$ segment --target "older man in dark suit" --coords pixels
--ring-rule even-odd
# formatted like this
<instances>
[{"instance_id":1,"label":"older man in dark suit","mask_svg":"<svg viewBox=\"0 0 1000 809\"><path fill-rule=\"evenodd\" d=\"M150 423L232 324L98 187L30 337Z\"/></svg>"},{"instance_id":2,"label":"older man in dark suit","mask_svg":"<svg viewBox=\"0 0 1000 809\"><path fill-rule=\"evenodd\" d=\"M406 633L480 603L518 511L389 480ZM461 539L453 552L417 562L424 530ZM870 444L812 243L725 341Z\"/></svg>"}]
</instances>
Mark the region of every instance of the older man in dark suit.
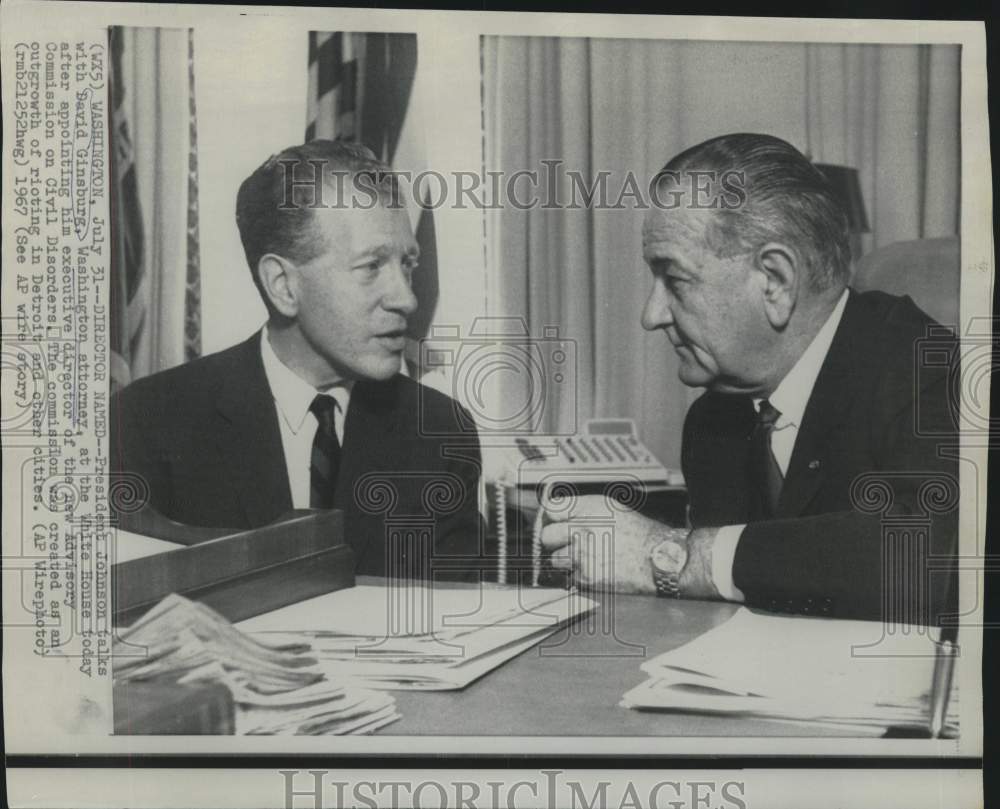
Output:
<instances>
[{"instance_id":1,"label":"older man in dark suit","mask_svg":"<svg viewBox=\"0 0 1000 809\"><path fill-rule=\"evenodd\" d=\"M608 510L600 499L581 498L572 511L553 511L542 536L557 566L570 567L581 584L608 581L620 590L742 601L773 610L933 624L943 606L957 534L957 465L946 449L957 433L949 403L948 364L925 367L916 362L921 341L936 340L938 353L955 355L955 341L932 331L935 324L908 298L851 291L847 220L835 193L805 157L784 141L765 135L736 134L709 140L673 158L658 176L643 231L643 255L653 275L653 286L641 319L647 330L663 329L680 360L679 376L685 384L708 389L691 407L684 426L682 464L689 491L691 531L666 528L633 512L616 512L614 567L595 568L587 532L573 522Z\"/></svg>"},{"instance_id":2,"label":"older man in dark suit","mask_svg":"<svg viewBox=\"0 0 1000 809\"><path fill-rule=\"evenodd\" d=\"M391 172L364 147L332 141L313 141L271 157L242 184L237 199L237 221L252 277L269 311L263 330L233 348L135 382L116 397L112 417L112 469L141 475L148 483L150 508L173 520L192 525L249 529L270 523L292 508L338 508L344 511L346 537L356 552L358 573L428 575L432 561L474 569L484 564L482 527L478 511L479 446L472 420L456 402L400 374L408 321L418 304L410 285L420 254Z\"/></svg>"}]
</instances>

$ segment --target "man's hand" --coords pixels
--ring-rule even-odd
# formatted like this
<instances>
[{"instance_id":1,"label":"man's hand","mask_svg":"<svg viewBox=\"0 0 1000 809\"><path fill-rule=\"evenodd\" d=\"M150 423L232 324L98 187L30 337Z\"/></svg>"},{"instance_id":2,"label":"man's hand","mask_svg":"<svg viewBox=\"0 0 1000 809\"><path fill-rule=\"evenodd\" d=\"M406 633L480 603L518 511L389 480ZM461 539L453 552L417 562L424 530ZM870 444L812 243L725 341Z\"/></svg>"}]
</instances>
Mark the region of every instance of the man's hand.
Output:
<instances>
[{"instance_id":1,"label":"man's hand","mask_svg":"<svg viewBox=\"0 0 1000 809\"><path fill-rule=\"evenodd\" d=\"M553 567L570 570L576 583L583 587L609 586L616 591L628 593L656 593L648 556L653 546L664 539L672 539L683 546L688 532L684 529L674 529L629 510L601 495L577 497L569 511L547 507L546 515L550 522L542 531L542 547L550 553Z\"/></svg>"},{"instance_id":2,"label":"man's hand","mask_svg":"<svg viewBox=\"0 0 1000 809\"><path fill-rule=\"evenodd\" d=\"M712 574L712 549L717 533L716 528L702 528L691 531L687 538L686 550L688 554L687 563L681 572L678 584L682 598L720 600L721 596L715 585Z\"/></svg>"}]
</instances>

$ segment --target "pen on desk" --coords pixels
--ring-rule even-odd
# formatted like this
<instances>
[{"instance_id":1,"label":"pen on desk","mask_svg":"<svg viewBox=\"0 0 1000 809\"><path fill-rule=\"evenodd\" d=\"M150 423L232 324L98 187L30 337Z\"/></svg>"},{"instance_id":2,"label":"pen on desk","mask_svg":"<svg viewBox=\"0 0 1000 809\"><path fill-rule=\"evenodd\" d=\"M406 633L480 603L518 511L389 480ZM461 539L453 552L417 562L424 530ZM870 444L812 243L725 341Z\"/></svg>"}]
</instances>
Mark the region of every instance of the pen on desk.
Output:
<instances>
[{"instance_id":1,"label":"pen on desk","mask_svg":"<svg viewBox=\"0 0 1000 809\"><path fill-rule=\"evenodd\" d=\"M942 738L947 724L947 712L952 690L955 662L961 651L957 643L958 635L958 579L957 556L954 552L951 557L945 585L944 612L939 617L941 632L936 648L934 671L930 698L929 731L932 738Z\"/></svg>"},{"instance_id":2,"label":"pen on desk","mask_svg":"<svg viewBox=\"0 0 1000 809\"><path fill-rule=\"evenodd\" d=\"M958 626L957 621L957 571L953 561L946 583L944 604L946 609L956 613L950 616L946 613L938 616L941 630L938 641L935 645L935 657L931 688L928 730L931 738L942 738L947 722L947 712L951 694L955 663L959 653L957 641ZM949 623L949 617L954 621Z\"/></svg>"},{"instance_id":3,"label":"pen on desk","mask_svg":"<svg viewBox=\"0 0 1000 809\"><path fill-rule=\"evenodd\" d=\"M935 653L929 701L929 709L927 723L920 727L890 726L884 736L890 738L942 738L946 736L947 726L948 707L951 696L955 664L960 651L957 641L958 626L956 614L948 616L947 612L938 617L941 629L938 640L934 642ZM945 599L946 610L957 611L957 604L953 599L957 589L957 574L953 569L948 580ZM956 623L948 623L949 616Z\"/></svg>"},{"instance_id":4,"label":"pen on desk","mask_svg":"<svg viewBox=\"0 0 1000 809\"><path fill-rule=\"evenodd\" d=\"M925 738L939 739L946 737L948 707L951 695L955 663L959 650L954 627L947 627L942 630L941 637L934 643L935 655L929 699L929 709L927 723L922 726L890 726L885 733L885 738Z\"/></svg>"},{"instance_id":5,"label":"pen on desk","mask_svg":"<svg viewBox=\"0 0 1000 809\"><path fill-rule=\"evenodd\" d=\"M929 731L931 738L941 738L946 725L948 704L950 700L955 664L959 651L957 640L957 624L943 626L939 640L935 645L936 649L930 698Z\"/></svg>"},{"instance_id":6,"label":"pen on desk","mask_svg":"<svg viewBox=\"0 0 1000 809\"><path fill-rule=\"evenodd\" d=\"M931 693L929 727L930 738L941 738L946 724L947 710L951 692L955 661L958 655L958 645L951 640L941 640L937 644Z\"/></svg>"}]
</instances>

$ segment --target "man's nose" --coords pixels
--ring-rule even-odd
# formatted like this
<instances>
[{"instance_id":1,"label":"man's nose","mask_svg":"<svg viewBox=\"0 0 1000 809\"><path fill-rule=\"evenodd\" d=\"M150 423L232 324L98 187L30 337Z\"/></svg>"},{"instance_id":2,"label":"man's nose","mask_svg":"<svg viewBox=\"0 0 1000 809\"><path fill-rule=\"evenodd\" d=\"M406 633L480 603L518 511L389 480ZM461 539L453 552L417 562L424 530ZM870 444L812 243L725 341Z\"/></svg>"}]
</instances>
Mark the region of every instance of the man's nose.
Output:
<instances>
[{"instance_id":1,"label":"man's nose","mask_svg":"<svg viewBox=\"0 0 1000 809\"><path fill-rule=\"evenodd\" d=\"M386 289L383 298L383 307L388 310L395 311L407 316L415 312L418 306L418 301L411 287L411 274L400 264L396 263L387 269L388 276Z\"/></svg>"},{"instance_id":2,"label":"man's nose","mask_svg":"<svg viewBox=\"0 0 1000 809\"><path fill-rule=\"evenodd\" d=\"M650 331L668 326L674 323L670 306L671 302L669 294L661 281L655 280L642 312L641 321L643 328Z\"/></svg>"}]
</instances>

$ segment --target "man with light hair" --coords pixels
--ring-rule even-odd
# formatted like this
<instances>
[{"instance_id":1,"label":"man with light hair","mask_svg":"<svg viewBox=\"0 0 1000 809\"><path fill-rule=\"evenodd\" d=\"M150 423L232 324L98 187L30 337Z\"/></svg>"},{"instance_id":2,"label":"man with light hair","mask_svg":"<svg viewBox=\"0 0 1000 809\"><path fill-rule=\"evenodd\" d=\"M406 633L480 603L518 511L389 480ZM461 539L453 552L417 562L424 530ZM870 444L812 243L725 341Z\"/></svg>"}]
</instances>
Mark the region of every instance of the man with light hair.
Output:
<instances>
[{"instance_id":1,"label":"man with light hair","mask_svg":"<svg viewBox=\"0 0 1000 809\"><path fill-rule=\"evenodd\" d=\"M150 508L173 520L198 526L252 528L268 524L294 508L338 508L344 512L345 535L355 552L359 574L430 576L432 563L474 571L482 562L484 536L478 511L479 448L473 421L458 403L400 373L409 319L419 305L411 287L419 264L419 249L391 170L362 145L319 140L283 150L266 161L242 183L237 197L236 218L252 278L267 308L268 318L262 329L238 346L134 382L114 399L112 469L142 475L148 483ZM404 524L413 530L392 532Z\"/></svg>"}]
</instances>

